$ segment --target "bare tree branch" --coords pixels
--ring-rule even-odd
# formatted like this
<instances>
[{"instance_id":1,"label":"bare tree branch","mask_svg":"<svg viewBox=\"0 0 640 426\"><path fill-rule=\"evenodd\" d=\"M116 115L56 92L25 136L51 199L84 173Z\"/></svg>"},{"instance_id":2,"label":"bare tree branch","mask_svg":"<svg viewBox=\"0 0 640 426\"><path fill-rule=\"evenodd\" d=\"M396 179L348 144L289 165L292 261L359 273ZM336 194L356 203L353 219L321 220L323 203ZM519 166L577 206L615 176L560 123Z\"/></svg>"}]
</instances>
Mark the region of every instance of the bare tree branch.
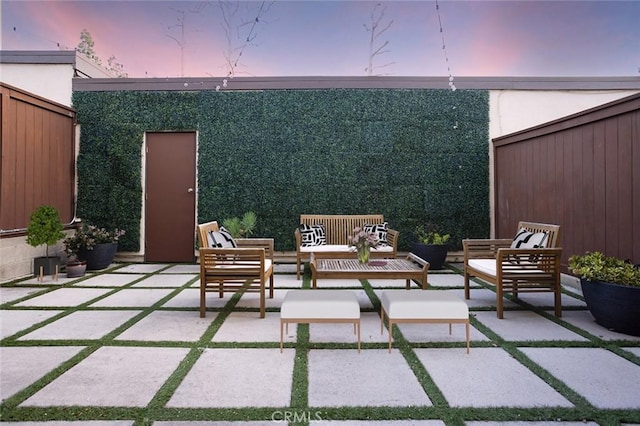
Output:
<instances>
[{"instance_id":1,"label":"bare tree branch","mask_svg":"<svg viewBox=\"0 0 640 426\"><path fill-rule=\"evenodd\" d=\"M370 15L370 25L365 24L363 25L366 31L370 33L368 65L365 69L368 76L374 75L374 69L383 68L393 64L396 62L390 62L380 66L375 66L374 62L377 57L390 52L391 51L385 48L389 45L389 41L385 40L381 45L376 46L377 39L385 33L392 25L394 21L392 20L382 27L386 10L386 6L382 7L382 3L377 3L374 7Z\"/></svg>"}]
</instances>

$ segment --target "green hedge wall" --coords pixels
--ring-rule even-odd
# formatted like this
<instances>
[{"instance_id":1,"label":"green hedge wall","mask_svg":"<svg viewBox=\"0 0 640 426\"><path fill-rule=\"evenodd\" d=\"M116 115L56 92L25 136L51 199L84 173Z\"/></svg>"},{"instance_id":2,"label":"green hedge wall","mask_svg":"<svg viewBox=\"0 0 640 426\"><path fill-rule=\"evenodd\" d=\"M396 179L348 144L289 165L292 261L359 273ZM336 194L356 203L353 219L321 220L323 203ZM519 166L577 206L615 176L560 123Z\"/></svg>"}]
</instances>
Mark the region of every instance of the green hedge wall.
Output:
<instances>
[{"instance_id":1,"label":"green hedge wall","mask_svg":"<svg viewBox=\"0 0 640 426\"><path fill-rule=\"evenodd\" d=\"M283 90L240 92L76 92L73 99L81 129L81 149L78 163L79 177L78 215L88 221L105 226L125 228L128 232L120 244L121 250L138 250L142 198L141 185L141 147L144 131L175 130L198 130L198 221L219 220L253 210L259 219L256 235L274 237L277 250L294 250L293 233L301 213L338 214L382 213L392 228L400 231L400 250L409 250L415 226L429 221L452 235L452 249L459 249L462 237L487 237L489 229L488 125L489 121L488 92L471 90L364 89L330 89L326 90Z\"/></svg>"}]
</instances>

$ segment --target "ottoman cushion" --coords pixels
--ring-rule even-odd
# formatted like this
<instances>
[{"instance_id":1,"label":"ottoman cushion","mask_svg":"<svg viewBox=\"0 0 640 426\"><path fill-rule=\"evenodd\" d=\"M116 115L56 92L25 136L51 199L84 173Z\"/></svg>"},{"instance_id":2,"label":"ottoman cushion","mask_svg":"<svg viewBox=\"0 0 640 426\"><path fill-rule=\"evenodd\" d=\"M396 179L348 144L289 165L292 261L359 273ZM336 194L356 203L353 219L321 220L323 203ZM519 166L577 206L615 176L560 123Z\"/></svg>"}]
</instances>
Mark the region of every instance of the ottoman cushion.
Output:
<instances>
[{"instance_id":1,"label":"ottoman cushion","mask_svg":"<svg viewBox=\"0 0 640 426\"><path fill-rule=\"evenodd\" d=\"M356 296L353 292L346 290L290 290L286 294L282 304L280 314L282 319L332 319L336 318L345 319L356 319L360 318L360 307Z\"/></svg>"},{"instance_id":2,"label":"ottoman cushion","mask_svg":"<svg viewBox=\"0 0 640 426\"><path fill-rule=\"evenodd\" d=\"M469 311L467 304L462 300L455 296L444 291L414 291L399 290L395 291L387 291L383 292L380 299L383 307L389 318L396 319L468 319Z\"/></svg>"}]
</instances>

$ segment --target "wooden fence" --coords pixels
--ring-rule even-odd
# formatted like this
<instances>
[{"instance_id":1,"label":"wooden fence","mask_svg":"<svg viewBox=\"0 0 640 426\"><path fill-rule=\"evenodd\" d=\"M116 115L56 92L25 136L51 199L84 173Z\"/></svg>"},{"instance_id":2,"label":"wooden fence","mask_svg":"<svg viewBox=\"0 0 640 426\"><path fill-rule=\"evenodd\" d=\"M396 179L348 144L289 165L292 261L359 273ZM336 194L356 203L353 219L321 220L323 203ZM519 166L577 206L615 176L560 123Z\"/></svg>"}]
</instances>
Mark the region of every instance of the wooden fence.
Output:
<instances>
[{"instance_id":1,"label":"wooden fence","mask_svg":"<svg viewBox=\"0 0 640 426\"><path fill-rule=\"evenodd\" d=\"M638 94L545 124L493 140L495 192L495 228L497 237L506 238L514 235L519 220L561 224L561 237L560 244L563 248L563 264L566 265L569 256L587 251L601 251L608 255L640 263L640 94Z\"/></svg>"},{"instance_id":2,"label":"wooden fence","mask_svg":"<svg viewBox=\"0 0 640 426\"><path fill-rule=\"evenodd\" d=\"M48 204L57 208L64 223L72 222L74 215L75 174L75 110L2 83L0 87L1 105L0 115L1 119L0 168L0 236L21 234L27 226L30 215L39 205Z\"/></svg>"}]
</instances>

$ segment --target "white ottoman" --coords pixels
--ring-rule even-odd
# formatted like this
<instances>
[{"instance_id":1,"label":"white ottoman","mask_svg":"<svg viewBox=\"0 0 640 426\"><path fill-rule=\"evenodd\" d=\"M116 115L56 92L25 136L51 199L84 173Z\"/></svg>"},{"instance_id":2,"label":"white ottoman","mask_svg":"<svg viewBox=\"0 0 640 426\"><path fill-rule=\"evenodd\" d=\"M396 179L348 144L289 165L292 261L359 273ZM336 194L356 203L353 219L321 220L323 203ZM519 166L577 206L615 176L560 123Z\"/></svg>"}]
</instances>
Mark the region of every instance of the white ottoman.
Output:
<instances>
[{"instance_id":1,"label":"white ottoman","mask_svg":"<svg viewBox=\"0 0 640 426\"><path fill-rule=\"evenodd\" d=\"M280 349L282 353L284 330L285 325L288 333L288 323L354 323L354 332L357 336L358 352L360 352L360 307L355 293L347 290L291 290L286 293L280 309Z\"/></svg>"},{"instance_id":2,"label":"white ottoman","mask_svg":"<svg viewBox=\"0 0 640 426\"><path fill-rule=\"evenodd\" d=\"M469 353L469 310L467 304L457 297L444 291L426 290L413 291L398 290L394 291L384 291L381 295L381 334L383 331L385 314L387 316L389 325L389 353L392 348L392 333L393 325L397 323L449 323L449 333L451 334L452 323L464 323L466 327L466 333L467 353Z\"/></svg>"}]
</instances>

